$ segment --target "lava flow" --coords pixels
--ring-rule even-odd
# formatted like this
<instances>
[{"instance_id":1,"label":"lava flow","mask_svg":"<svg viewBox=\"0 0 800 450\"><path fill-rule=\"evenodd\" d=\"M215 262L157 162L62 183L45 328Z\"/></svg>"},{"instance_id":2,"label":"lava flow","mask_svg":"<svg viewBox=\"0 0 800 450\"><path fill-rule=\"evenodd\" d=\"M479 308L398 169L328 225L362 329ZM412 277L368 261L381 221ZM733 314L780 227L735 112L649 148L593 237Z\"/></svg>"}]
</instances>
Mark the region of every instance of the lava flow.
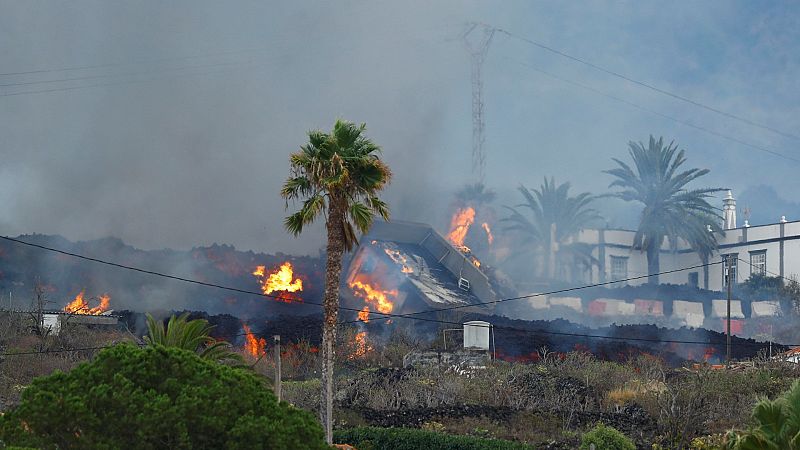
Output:
<instances>
[{"instance_id":1,"label":"lava flow","mask_svg":"<svg viewBox=\"0 0 800 450\"><path fill-rule=\"evenodd\" d=\"M64 307L64 311L71 314L94 315L99 315L109 310L110 300L110 296L106 294L99 296L99 305L95 307L90 307L87 301L84 299L85 291L81 291L75 298L74 300Z\"/></svg>"},{"instance_id":2,"label":"lava flow","mask_svg":"<svg viewBox=\"0 0 800 450\"><path fill-rule=\"evenodd\" d=\"M464 245L464 242L470 227L474 223L475 217L475 211L473 207L459 208L451 219L450 230L447 235L447 239L456 247L463 251L469 251L469 248Z\"/></svg>"},{"instance_id":3,"label":"lava flow","mask_svg":"<svg viewBox=\"0 0 800 450\"><path fill-rule=\"evenodd\" d=\"M303 291L303 285L302 278L295 278L291 262L286 261L282 264L278 270L266 275L266 266L257 266L253 274L259 282L263 294L268 295L278 291L278 300L286 302L303 301L293 293Z\"/></svg>"},{"instance_id":4,"label":"lava flow","mask_svg":"<svg viewBox=\"0 0 800 450\"><path fill-rule=\"evenodd\" d=\"M249 326L242 324L242 326L245 332L245 350L251 355L255 357L261 357L265 352L266 340L263 338L256 338L252 332Z\"/></svg>"}]
</instances>

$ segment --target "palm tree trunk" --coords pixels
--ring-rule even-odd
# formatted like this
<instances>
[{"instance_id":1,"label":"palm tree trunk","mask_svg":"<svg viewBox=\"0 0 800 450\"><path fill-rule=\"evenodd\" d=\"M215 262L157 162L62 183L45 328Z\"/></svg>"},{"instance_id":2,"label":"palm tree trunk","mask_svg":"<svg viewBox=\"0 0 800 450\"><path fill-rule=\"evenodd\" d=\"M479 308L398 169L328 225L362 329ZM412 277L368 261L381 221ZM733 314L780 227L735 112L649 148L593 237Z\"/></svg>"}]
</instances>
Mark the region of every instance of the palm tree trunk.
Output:
<instances>
[{"instance_id":1,"label":"palm tree trunk","mask_svg":"<svg viewBox=\"0 0 800 450\"><path fill-rule=\"evenodd\" d=\"M657 244L651 241L651 242L646 251L648 267L648 284L659 284L660 260L660 254L661 240Z\"/></svg>"},{"instance_id":2,"label":"palm tree trunk","mask_svg":"<svg viewBox=\"0 0 800 450\"><path fill-rule=\"evenodd\" d=\"M335 348L339 301L339 286L345 242L343 225L344 208L331 196L329 215L326 226L327 230L327 251L325 287L323 302L323 310L324 316L322 342L322 401L320 413L328 444L332 444L332 420Z\"/></svg>"}]
</instances>

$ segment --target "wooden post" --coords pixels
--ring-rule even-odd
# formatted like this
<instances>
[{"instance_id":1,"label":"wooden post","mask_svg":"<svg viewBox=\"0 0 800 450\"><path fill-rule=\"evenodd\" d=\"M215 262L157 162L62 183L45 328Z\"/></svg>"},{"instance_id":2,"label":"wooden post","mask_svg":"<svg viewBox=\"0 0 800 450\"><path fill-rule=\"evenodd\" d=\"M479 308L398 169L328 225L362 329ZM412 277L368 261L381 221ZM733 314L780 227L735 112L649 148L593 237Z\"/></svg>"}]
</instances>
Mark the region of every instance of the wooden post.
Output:
<instances>
[{"instance_id":1,"label":"wooden post","mask_svg":"<svg viewBox=\"0 0 800 450\"><path fill-rule=\"evenodd\" d=\"M280 335L275 335L274 338L275 347L274 345L275 369L275 374L274 389L276 398L280 403L281 399L281 360L280 339Z\"/></svg>"}]
</instances>

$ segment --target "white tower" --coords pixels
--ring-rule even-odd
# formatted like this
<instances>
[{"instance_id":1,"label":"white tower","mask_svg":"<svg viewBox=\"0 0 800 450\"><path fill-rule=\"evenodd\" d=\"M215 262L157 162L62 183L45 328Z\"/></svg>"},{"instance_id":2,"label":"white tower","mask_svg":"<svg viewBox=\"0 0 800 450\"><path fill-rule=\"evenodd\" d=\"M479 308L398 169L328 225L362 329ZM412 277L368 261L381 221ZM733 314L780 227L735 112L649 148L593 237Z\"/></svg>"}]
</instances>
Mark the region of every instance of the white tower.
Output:
<instances>
[{"instance_id":1,"label":"white tower","mask_svg":"<svg viewBox=\"0 0 800 450\"><path fill-rule=\"evenodd\" d=\"M723 201L723 218L724 216L723 229L728 230L737 228L736 211L736 200L732 195L732 191L728 190L726 196Z\"/></svg>"}]
</instances>

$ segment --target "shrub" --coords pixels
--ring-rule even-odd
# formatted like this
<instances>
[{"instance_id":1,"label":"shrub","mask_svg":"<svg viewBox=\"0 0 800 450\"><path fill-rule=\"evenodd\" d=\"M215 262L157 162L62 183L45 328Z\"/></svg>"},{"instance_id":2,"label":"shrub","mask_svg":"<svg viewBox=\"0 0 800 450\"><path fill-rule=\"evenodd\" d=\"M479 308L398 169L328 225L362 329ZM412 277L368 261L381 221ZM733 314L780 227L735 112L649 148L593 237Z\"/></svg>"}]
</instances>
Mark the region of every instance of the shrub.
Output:
<instances>
[{"instance_id":1,"label":"shrub","mask_svg":"<svg viewBox=\"0 0 800 450\"><path fill-rule=\"evenodd\" d=\"M334 442L339 443L351 444L360 450L413 450L419 449L458 450L530 450L534 448L524 444L507 441L487 439L464 436L457 436L429 431L415 429L362 427L342 430L337 430L334 434Z\"/></svg>"},{"instance_id":2,"label":"shrub","mask_svg":"<svg viewBox=\"0 0 800 450\"><path fill-rule=\"evenodd\" d=\"M582 450L587 450L591 448L591 444L594 444L596 450L636 450L635 444L627 437L622 433L612 427L608 427L600 423L591 430L583 435L580 448Z\"/></svg>"},{"instance_id":3,"label":"shrub","mask_svg":"<svg viewBox=\"0 0 800 450\"><path fill-rule=\"evenodd\" d=\"M0 438L7 444L42 448L103 449L131 448L144 449L168 448L177 449L237 449L252 448L325 449L322 429L310 414L278 402L259 377L246 369L228 367L199 357L194 352L157 345L141 349L131 345L119 345L100 352L94 361L80 365L68 373L57 372L37 379L23 392L21 404L0 419Z\"/></svg>"},{"instance_id":4,"label":"shrub","mask_svg":"<svg viewBox=\"0 0 800 450\"><path fill-rule=\"evenodd\" d=\"M800 445L797 441L800 434L800 380L794 382L790 390L776 400L762 399L756 404L752 412L752 421L756 424L746 431L737 433L732 431L728 437L730 442L729 447L736 450L744 450L760 448L769 449L799 449Z\"/></svg>"}]
</instances>

